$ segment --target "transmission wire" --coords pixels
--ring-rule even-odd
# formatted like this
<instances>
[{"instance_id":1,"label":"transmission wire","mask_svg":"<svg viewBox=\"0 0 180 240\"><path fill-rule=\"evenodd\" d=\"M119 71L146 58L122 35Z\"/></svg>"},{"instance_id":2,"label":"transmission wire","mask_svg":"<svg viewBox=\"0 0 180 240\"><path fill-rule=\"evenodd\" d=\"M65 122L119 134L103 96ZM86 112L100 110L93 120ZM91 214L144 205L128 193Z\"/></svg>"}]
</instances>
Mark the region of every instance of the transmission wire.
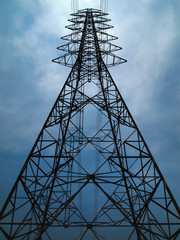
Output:
<instances>
[{"instance_id":1,"label":"transmission wire","mask_svg":"<svg viewBox=\"0 0 180 240\"><path fill-rule=\"evenodd\" d=\"M74 13L78 11L79 9L79 0L71 0L71 13Z\"/></svg>"},{"instance_id":2,"label":"transmission wire","mask_svg":"<svg viewBox=\"0 0 180 240\"><path fill-rule=\"evenodd\" d=\"M108 12L108 0L100 0L100 10L103 12Z\"/></svg>"}]
</instances>

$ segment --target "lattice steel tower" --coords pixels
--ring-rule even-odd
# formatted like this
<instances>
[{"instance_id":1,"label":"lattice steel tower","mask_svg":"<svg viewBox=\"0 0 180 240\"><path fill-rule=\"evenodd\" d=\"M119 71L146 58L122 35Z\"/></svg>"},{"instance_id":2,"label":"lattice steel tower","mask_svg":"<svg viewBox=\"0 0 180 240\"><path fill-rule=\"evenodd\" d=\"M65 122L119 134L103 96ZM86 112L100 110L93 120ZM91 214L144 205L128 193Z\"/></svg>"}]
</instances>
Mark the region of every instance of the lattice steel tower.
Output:
<instances>
[{"instance_id":1,"label":"lattice steel tower","mask_svg":"<svg viewBox=\"0 0 180 240\"><path fill-rule=\"evenodd\" d=\"M107 24L107 14L95 9L83 9L72 15L71 25L66 26L74 32L61 38L70 42L57 48L66 52L63 56L57 58L52 61L72 68L68 77L25 163L0 213L1 227L1 239L34 239L39 240L54 239L123 239L179 239L180 225L180 210L134 120L107 68L127 61L113 54L122 49L110 42L118 38L106 33L106 29L113 27Z\"/></svg>"}]
</instances>

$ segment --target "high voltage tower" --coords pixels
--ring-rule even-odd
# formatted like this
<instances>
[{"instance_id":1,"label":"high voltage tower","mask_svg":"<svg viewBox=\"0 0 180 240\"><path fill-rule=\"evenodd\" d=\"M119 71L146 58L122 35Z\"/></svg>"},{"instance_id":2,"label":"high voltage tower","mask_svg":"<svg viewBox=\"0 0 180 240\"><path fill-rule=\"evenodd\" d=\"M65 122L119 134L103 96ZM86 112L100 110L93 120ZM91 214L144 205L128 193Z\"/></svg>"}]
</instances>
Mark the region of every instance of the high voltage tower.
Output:
<instances>
[{"instance_id":1,"label":"high voltage tower","mask_svg":"<svg viewBox=\"0 0 180 240\"><path fill-rule=\"evenodd\" d=\"M114 52L122 49L110 42L118 38L106 33L105 31L113 27L107 24L109 20L106 13L95 9L84 9L72 14L71 25L66 27L74 32L61 38L69 42L57 48L66 53L52 61L72 68L68 77L19 175L0 213L1 227L1 239L51 240L62 239L128 239L133 240L179 239L180 233L180 210L146 143L107 68L126 62L126 60L115 55Z\"/></svg>"}]
</instances>

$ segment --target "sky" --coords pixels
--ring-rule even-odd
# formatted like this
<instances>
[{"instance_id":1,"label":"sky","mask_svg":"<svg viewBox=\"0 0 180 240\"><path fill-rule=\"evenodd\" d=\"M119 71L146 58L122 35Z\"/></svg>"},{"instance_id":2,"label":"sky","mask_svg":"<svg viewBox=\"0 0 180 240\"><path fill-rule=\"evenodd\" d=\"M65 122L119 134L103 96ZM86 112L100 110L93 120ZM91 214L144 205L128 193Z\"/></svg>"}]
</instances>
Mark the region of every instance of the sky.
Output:
<instances>
[{"instance_id":1,"label":"sky","mask_svg":"<svg viewBox=\"0 0 180 240\"><path fill-rule=\"evenodd\" d=\"M109 18L113 19L110 23L115 27L108 32L118 37L115 43L123 48L119 55L127 60L127 63L110 69L112 75L150 149L177 202L180 206L180 193L179 189L180 179L180 73L179 59L180 55L179 43L180 39L180 0L125 0L110 0L108 6ZM0 207L2 206L45 120L70 70L62 66L51 62L52 58L58 57L59 53L56 48L64 43L60 37L70 32L64 26L70 24L66 21L70 18L71 8L71 1L51 0L8 0L0 2L0 121ZM79 0L79 8L85 8L90 7L99 8L99 1Z\"/></svg>"}]
</instances>

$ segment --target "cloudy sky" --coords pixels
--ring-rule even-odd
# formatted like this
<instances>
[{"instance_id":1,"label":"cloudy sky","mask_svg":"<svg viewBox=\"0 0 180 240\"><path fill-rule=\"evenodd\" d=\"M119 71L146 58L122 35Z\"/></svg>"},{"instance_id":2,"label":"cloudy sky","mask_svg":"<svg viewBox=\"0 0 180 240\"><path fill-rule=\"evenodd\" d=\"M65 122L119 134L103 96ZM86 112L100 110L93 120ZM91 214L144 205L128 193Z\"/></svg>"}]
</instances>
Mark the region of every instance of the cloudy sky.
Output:
<instances>
[{"instance_id":1,"label":"cloudy sky","mask_svg":"<svg viewBox=\"0 0 180 240\"><path fill-rule=\"evenodd\" d=\"M59 53L55 48L63 43L60 37L69 33L65 26L69 24L67 20L71 11L71 0L64 1L60 0L2 0L0 4L0 103L0 193L0 207L8 194L55 100L70 70L51 62ZM110 33L118 37L116 44L123 48L119 55L128 60L126 64L109 69L112 75L154 156L178 203L180 203L180 193L179 189L180 179L180 65L180 50L179 46L180 40L180 0L110 0L108 10L114 26ZM91 0L79 0L80 8L92 7L99 8L99 1Z\"/></svg>"}]
</instances>

